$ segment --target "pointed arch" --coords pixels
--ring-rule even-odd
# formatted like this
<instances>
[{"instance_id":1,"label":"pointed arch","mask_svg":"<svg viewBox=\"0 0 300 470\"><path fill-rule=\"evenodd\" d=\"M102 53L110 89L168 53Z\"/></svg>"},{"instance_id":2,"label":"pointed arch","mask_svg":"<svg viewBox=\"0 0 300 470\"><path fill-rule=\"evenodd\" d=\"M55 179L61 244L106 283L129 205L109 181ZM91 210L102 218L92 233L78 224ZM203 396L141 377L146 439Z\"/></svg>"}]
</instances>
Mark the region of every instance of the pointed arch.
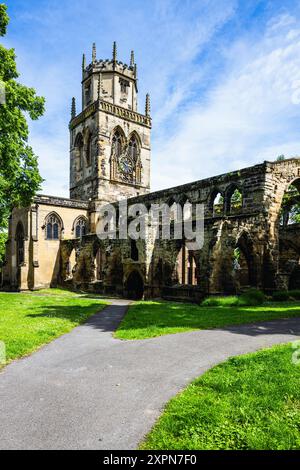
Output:
<instances>
[{"instance_id":1,"label":"pointed arch","mask_svg":"<svg viewBox=\"0 0 300 470\"><path fill-rule=\"evenodd\" d=\"M46 216L44 225L45 231L45 238L48 240L60 240L63 234L64 228L63 222L60 216L55 212L51 212Z\"/></svg>"},{"instance_id":2,"label":"pointed arch","mask_svg":"<svg viewBox=\"0 0 300 470\"><path fill-rule=\"evenodd\" d=\"M18 266L22 265L24 263L25 259L25 232L23 222L19 221L16 228L16 233L15 237L16 243L17 265Z\"/></svg>"},{"instance_id":3,"label":"pointed arch","mask_svg":"<svg viewBox=\"0 0 300 470\"><path fill-rule=\"evenodd\" d=\"M81 170L83 163L84 143L83 134L80 132L76 135L74 144L75 148L75 159L76 171Z\"/></svg>"},{"instance_id":4,"label":"pointed arch","mask_svg":"<svg viewBox=\"0 0 300 470\"><path fill-rule=\"evenodd\" d=\"M110 140L112 145L113 143L113 141L116 134L119 134L121 138L122 147L123 146L124 146L126 142L126 137L125 133L123 129L120 125L116 125L118 126L115 126L111 133Z\"/></svg>"},{"instance_id":5,"label":"pointed arch","mask_svg":"<svg viewBox=\"0 0 300 470\"><path fill-rule=\"evenodd\" d=\"M217 187L212 190L209 197L208 206L209 212L214 216L212 217L223 215L224 211L224 193Z\"/></svg>"},{"instance_id":6,"label":"pointed arch","mask_svg":"<svg viewBox=\"0 0 300 470\"><path fill-rule=\"evenodd\" d=\"M128 139L128 141L129 143L132 138L135 138L140 148L142 147L142 142L141 138L139 134L136 130L134 130L129 134Z\"/></svg>"},{"instance_id":7,"label":"pointed arch","mask_svg":"<svg viewBox=\"0 0 300 470\"><path fill-rule=\"evenodd\" d=\"M225 206L226 214L235 214L240 213L243 207L243 192L241 187L236 183L232 183L226 188L225 193Z\"/></svg>"},{"instance_id":8,"label":"pointed arch","mask_svg":"<svg viewBox=\"0 0 300 470\"><path fill-rule=\"evenodd\" d=\"M80 215L74 220L72 228L72 232L74 233L75 237L76 238L80 238L88 233L88 220L84 215Z\"/></svg>"},{"instance_id":9,"label":"pointed arch","mask_svg":"<svg viewBox=\"0 0 300 470\"><path fill-rule=\"evenodd\" d=\"M117 179L118 169L119 160L124 150L125 142L126 144L126 139L125 134L123 130L120 126L116 126L113 130L111 134L111 146L110 169L110 176L113 180Z\"/></svg>"}]
</instances>

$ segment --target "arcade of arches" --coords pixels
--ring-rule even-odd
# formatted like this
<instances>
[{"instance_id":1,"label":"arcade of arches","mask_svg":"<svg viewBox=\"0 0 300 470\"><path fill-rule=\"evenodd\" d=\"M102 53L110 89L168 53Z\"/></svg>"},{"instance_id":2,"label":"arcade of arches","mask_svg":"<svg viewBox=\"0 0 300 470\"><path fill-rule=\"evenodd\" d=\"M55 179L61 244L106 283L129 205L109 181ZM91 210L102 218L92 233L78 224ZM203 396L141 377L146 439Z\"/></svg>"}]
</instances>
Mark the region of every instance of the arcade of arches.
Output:
<instances>
[{"instance_id":1,"label":"arcade of arches","mask_svg":"<svg viewBox=\"0 0 300 470\"><path fill-rule=\"evenodd\" d=\"M300 287L300 222L299 218L300 196L300 158L280 162L266 163L183 186L132 198L131 203L161 204L167 201L178 203L185 201L204 204L204 244L197 250L186 240L157 240L153 230L149 226L146 240L99 240L93 229L93 202L87 203L61 211L58 206L63 202L51 200L52 210L45 206L45 215L38 244L45 243L47 266L52 255L50 285L71 285L78 288L111 294L115 293L133 298L153 298L157 297L176 298L186 298L191 301L197 301L207 294L227 294L238 293L251 286L263 289L267 292ZM11 244L19 264L18 281L28 278L27 248L28 244L28 221L23 217L12 231L13 237ZM30 216L32 231L35 223L34 207ZM39 199L39 210L42 215L43 201Z\"/></svg>"}]
</instances>

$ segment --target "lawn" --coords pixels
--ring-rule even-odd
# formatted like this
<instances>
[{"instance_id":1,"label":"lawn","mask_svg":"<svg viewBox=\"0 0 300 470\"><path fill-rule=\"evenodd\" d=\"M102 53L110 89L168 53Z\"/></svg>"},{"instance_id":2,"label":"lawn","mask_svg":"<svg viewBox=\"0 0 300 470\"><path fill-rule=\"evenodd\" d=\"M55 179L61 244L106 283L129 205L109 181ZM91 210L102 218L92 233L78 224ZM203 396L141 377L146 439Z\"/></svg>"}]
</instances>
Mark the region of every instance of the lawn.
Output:
<instances>
[{"instance_id":1,"label":"lawn","mask_svg":"<svg viewBox=\"0 0 300 470\"><path fill-rule=\"evenodd\" d=\"M142 301L137 302L130 306L127 313L116 332L115 337L122 339L142 339L183 332L200 329L205 329L218 328L233 325L244 324L261 321L265 321L283 318L300 317L300 302L287 302L267 303L261 306L251 307L230 307L226 306L214 307L203 307L193 304L176 303L160 301Z\"/></svg>"},{"instance_id":2,"label":"lawn","mask_svg":"<svg viewBox=\"0 0 300 470\"><path fill-rule=\"evenodd\" d=\"M183 450L240 450L283 450L300 449L300 366L292 363L293 350L290 344L230 359L224 363L215 367L196 380L184 391L169 402L163 414L140 447L143 449L160 450L178 449Z\"/></svg>"},{"instance_id":3,"label":"lawn","mask_svg":"<svg viewBox=\"0 0 300 470\"><path fill-rule=\"evenodd\" d=\"M37 293L0 293L0 341L5 342L6 356L6 363L14 359L19 358L30 353L59 336L70 331L76 326L82 323L90 316L100 311L104 308L105 304L103 300L93 299L67 291L56 289L51 290L44 290Z\"/></svg>"}]
</instances>

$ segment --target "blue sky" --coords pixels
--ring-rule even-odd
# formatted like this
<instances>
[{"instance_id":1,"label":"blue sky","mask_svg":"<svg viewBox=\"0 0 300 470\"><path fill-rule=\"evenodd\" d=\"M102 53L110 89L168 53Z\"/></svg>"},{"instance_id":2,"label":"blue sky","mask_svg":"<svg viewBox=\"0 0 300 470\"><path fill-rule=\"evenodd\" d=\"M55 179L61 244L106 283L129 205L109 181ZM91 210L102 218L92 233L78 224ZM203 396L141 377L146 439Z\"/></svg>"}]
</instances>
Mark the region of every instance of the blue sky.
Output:
<instances>
[{"instance_id":1,"label":"blue sky","mask_svg":"<svg viewBox=\"0 0 300 470\"><path fill-rule=\"evenodd\" d=\"M139 111L144 112L145 93L150 92L153 123L152 142L152 190L168 187L251 165L266 160L273 160L279 155L294 156L300 154L300 1L217 0L51 0L6 0L11 21L7 35L3 40L5 46L15 48L22 83L32 86L46 98L46 112L44 118L30 124L31 135L30 142L39 156L41 172L46 181L43 186L44 193L68 196L69 164L69 145L68 126L71 99L74 95L80 104L81 59L84 51L90 60L92 43L96 41L98 58L111 58L112 42L117 40L119 61L129 62L131 48L135 50L139 81Z\"/></svg>"}]
</instances>

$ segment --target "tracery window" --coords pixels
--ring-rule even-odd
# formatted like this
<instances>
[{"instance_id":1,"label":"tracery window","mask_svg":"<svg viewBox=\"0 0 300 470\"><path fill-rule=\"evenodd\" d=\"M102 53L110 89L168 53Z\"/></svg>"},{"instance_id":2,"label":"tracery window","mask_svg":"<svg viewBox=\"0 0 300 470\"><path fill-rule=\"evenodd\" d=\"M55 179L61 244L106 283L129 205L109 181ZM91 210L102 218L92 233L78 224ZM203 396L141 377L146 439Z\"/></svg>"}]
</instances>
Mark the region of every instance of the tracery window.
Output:
<instances>
[{"instance_id":1,"label":"tracery window","mask_svg":"<svg viewBox=\"0 0 300 470\"><path fill-rule=\"evenodd\" d=\"M116 131L114 134L112 141L112 148L114 156L118 159L120 156L122 152L122 139L121 135L119 131Z\"/></svg>"},{"instance_id":2,"label":"tracery window","mask_svg":"<svg viewBox=\"0 0 300 470\"><path fill-rule=\"evenodd\" d=\"M46 239L49 240L59 240L60 238L62 227L61 228L61 223L59 217L55 214L51 214L47 217L46 224Z\"/></svg>"},{"instance_id":3,"label":"tracery window","mask_svg":"<svg viewBox=\"0 0 300 470\"><path fill-rule=\"evenodd\" d=\"M80 238L87 234L87 222L85 218L81 217L76 221L75 228L75 234L76 238Z\"/></svg>"},{"instance_id":4,"label":"tracery window","mask_svg":"<svg viewBox=\"0 0 300 470\"><path fill-rule=\"evenodd\" d=\"M120 158L118 167L121 179L126 182L130 183L134 183L136 178L136 173L139 153L138 155L138 144L135 136L132 136L128 144L127 150L124 155L123 153Z\"/></svg>"}]
</instances>

